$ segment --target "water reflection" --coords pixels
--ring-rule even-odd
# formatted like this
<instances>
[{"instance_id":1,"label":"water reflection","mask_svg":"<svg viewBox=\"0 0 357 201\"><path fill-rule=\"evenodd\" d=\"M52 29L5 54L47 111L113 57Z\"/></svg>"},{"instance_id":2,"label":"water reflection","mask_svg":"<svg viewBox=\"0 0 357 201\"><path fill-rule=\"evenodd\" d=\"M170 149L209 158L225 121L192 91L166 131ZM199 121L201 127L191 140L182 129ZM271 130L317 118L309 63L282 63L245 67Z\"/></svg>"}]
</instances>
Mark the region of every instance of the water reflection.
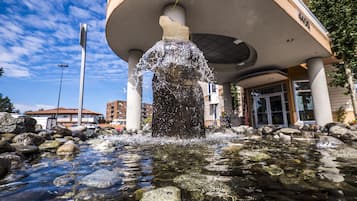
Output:
<instances>
[{"instance_id":1,"label":"water reflection","mask_svg":"<svg viewBox=\"0 0 357 201\"><path fill-rule=\"evenodd\" d=\"M326 148L317 148L313 142L307 141L293 141L290 145L271 140L240 137L234 134L221 134L217 133L209 135L206 139L176 140L172 138L152 138L148 136L121 136L104 138L89 145L81 145L81 152L72 159L64 159L52 154L46 154L26 162L26 166L13 172L0 182L0 200L130 200L134 200L139 191L172 185L181 188L183 200L351 200L357 200L357 159L351 155L348 159L341 159L342 154L354 148L345 149L337 152L332 152ZM84 177L100 169L105 169L118 175L122 181L104 189L85 186L80 181ZM110 141L115 150L108 146L108 151L94 149L105 141ZM61 180L72 177L72 181Z\"/></svg>"}]
</instances>

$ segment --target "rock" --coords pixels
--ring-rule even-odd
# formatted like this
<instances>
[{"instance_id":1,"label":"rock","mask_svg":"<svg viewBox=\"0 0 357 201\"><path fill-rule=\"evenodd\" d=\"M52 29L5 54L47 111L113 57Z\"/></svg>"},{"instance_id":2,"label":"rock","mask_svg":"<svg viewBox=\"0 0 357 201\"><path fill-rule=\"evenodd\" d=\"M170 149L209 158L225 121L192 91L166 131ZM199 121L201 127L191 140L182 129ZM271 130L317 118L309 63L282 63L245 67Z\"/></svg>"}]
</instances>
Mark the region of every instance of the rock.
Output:
<instances>
[{"instance_id":1,"label":"rock","mask_svg":"<svg viewBox=\"0 0 357 201\"><path fill-rule=\"evenodd\" d=\"M38 152L39 150L37 146L30 145L16 144L12 144L10 145L16 149L16 152L18 152L22 154L33 154Z\"/></svg>"},{"instance_id":2,"label":"rock","mask_svg":"<svg viewBox=\"0 0 357 201\"><path fill-rule=\"evenodd\" d=\"M56 140L50 140L46 141L39 146L39 149L42 151L51 151L56 150L59 146L63 144L63 143L60 142Z\"/></svg>"},{"instance_id":3,"label":"rock","mask_svg":"<svg viewBox=\"0 0 357 201\"><path fill-rule=\"evenodd\" d=\"M42 125L40 124L36 124L35 127L35 133L38 133L42 131L43 129Z\"/></svg>"},{"instance_id":4,"label":"rock","mask_svg":"<svg viewBox=\"0 0 357 201\"><path fill-rule=\"evenodd\" d=\"M301 133L301 131L297 129L289 128L283 128L279 130L278 129L278 133L281 133L287 135L292 135L296 134L300 135Z\"/></svg>"},{"instance_id":5,"label":"rock","mask_svg":"<svg viewBox=\"0 0 357 201\"><path fill-rule=\"evenodd\" d=\"M229 143L228 146L222 148L223 151L228 154L231 154L239 152L243 147L244 146L243 144L239 144Z\"/></svg>"},{"instance_id":6,"label":"rock","mask_svg":"<svg viewBox=\"0 0 357 201\"><path fill-rule=\"evenodd\" d=\"M263 166L263 170L264 170L272 176L278 176L284 174L284 170L279 167L280 166L275 165L271 165L269 166Z\"/></svg>"},{"instance_id":7,"label":"rock","mask_svg":"<svg viewBox=\"0 0 357 201\"><path fill-rule=\"evenodd\" d=\"M164 187L148 191L143 193L143 198L139 201L181 201L181 193L179 188L172 186L167 186L169 187Z\"/></svg>"},{"instance_id":8,"label":"rock","mask_svg":"<svg viewBox=\"0 0 357 201\"><path fill-rule=\"evenodd\" d=\"M54 185L58 187L61 186L65 186L71 184L73 184L75 181L75 176L70 174L66 174L68 175L63 175L55 178L53 182Z\"/></svg>"},{"instance_id":9,"label":"rock","mask_svg":"<svg viewBox=\"0 0 357 201\"><path fill-rule=\"evenodd\" d=\"M87 137L85 138L94 138L98 136L95 131L96 130L91 129L88 129L82 133Z\"/></svg>"},{"instance_id":10,"label":"rock","mask_svg":"<svg viewBox=\"0 0 357 201\"><path fill-rule=\"evenodd\" d=\"M357 133L354 131L352 131L345 127L339 126L335 125L337 126L332 126L329 130L329 135L337 138L340 139L345 142L350 142L356 140L357 140Z\"/></svg>"},{"instance_id":11,"label":"rock","mask_svg":"<svg viewBox=\"0 0 357 201\"><path fill-rule=\"evenodd\" d=\"M251 161L257 162L270 159L271 157L267 154L259 151L243 150L239 152L239 156L240 155L246 158Z\"/></svg>"},{"instance_id":12,"label":"rock","mask_svg":"<svg viewBox=\"0 0 357 201\"><path fill-rule=\"evenodd\" d=\"M335 137L337 136L338 137L342 135L348 134L349 133L349 129L345 128L347 127L338 126L340 125L336 125L331 127L330 127L328 131L329 131L329 135L331 135Z\"/></svg>"},{"instance_id":13,"label":"rock","mask_svg":"<svg viewBox=\"0 0 357 201\"><path fill-rule=\"evenodd\" d=\"M146 192L152 189L150 188L152 187L146 187L138 189L134 192L135 200L136 200L138 201L142 199L144 192Z\"/></svg>"},{"instance_id":14,"label":"rock","mask_svg":"<svg viewBox=\"0 0 357 201\"><path fill-rule=\"evenodd\" d=\"M63 126L59 125L54 126L52 129L51 127L51 130L55 136L55 134L61 135L61 137L66 136L72 136L72 131Z\"/></svg>"},{"instance_id":15,"label":"rock","mask_svg":"<svg viewBox=\"0 0 357 201\"><path fill-rule=\"evenodd\" d=\"M10 170L11 165L11 161L7 159L1 158L0 159L0 179L1 179L6 176L6 175Z\"/></svg>"},{"instance_id":16,"label":"rock","mask_svg":"<svg viewBox=\"0 0 357 201\"><path fill-rule=\"evenodd\" d=\"M233 131L234 132L238 134L246 134L244 133L248 130L246 129L250 126L248 126L242 125L244 126L232 127L231 128Z\"/></svg>"},{"instance_id":17,"label":"rock","mask_svg":"<svg viewBox=\"0 0 357 201\"><path fill-rule=\"evenodd\" d=\"M343 182L345 180L343 175L341 173L340 175L340 170L337 168L331 168L319 167L320 175L320 176L329 180L333 182L338 183Z\"/></svg>"},{"instance_id":18,"label":"rock","mask_svg":"<svg viewBox=\"0 0 357 201\"><path fill-rule=\"evenodd\" d=\"M263 135L269 135L274 134L272 133L278 129L274 126L272 125L271 125L267 126L263 126L261 131Z\"/></svg>"},{"instance_id":19,"label":"rock","mask_svg":"<svg viewBox=\"0 0 357 201\"><path fill-rule=\"evenodd\" d=\"M79 149L77 145L72 141L69 141L59 147L56 152L58 156L59 155L72 155L79 152Z\"/></svg>"},{"instance_id":20,"label":"rock","mask_svg":"<svg viewBox=\"0 0 357 201\"><path fill-rule=\"evenodd\" d=\"M313 179L316 177L316 171L314 170L306 169L305 168L301 174L304 180L308 180Z\"/></svg>"},{"instance_id":21,"label":"rock","mask_svg":"<svg viewBox=\"0 0 357 201\"><path fill-rule=\"evenodd\" d=\"M258 133L257 130L252 127L248 127L246 130L246 135L254 135Z\"/></svg>"},{"instance_id":22,"label":"rock","mask_svg":"<svg viewBox=\"0 0 357 201\"><path fill-rule=\"evenodd\" d=\"M329 129L334 126L344 127L342 128L347 128L345 124L338 122L330 122L332 123L328 123L324 126L327 130L331 130Z\"/></svg>"},{"instance_id":23,"label":"rock","mask_svg":"<svg viewBox=\"0 0 357 201\"><path fill-rule=\"evenodd\" d=\"M100 169L86 176L81 179L80 183L91 187L102 188L106 188L110 187L114 185L122 182L122 180L117 173L104 169Z\"/></svg>"},{"instance_id":24,"label":"rock","mask_svg":"<svg viewBox=\"0 0 357 201\"><path fill-rule=\"evenodd\" d=\"M301 130L302 128L303 130L304 124L304 122L302 121L297 121L296 123L295 121L294 128Z\"/></svg>"},{"instance_id":25,"label":"rock","mask_svg":"<svg viewBox=\"0 0 357 201\"><path fill-rule=\"evenodd\" d=\"M37 146L41 144L45 141L45 139L41 137L36 134L32 133L23 133L14 137L12 141L17 144L29 145L33 145Z\"/></svg>"},{"instance_id":26,"label":"rock","mask_svg":"<svg viewBox=\"0 0 357 201\"><path fill-rule=\"evenodd\" d=\"M345 147L335 150L334 149L331 153L331 155L337 158L350 159L357 159L357 149L350 147Z\"/></svg>"},{"instance_id":27,"label":"rock","mask_svg":"<svg viewBox=\"0 0 357 201\"><path fill-rule=\"evenodd\" d=\"M292 137L289 135L285 135L287 134L280 133L279 135L279 139L284 142L287 143L291 143Z\"/></svg>"},{"instance_id":28,"label":"rock","mask_svg":"<svg viewBox=\"0 0 357 201\"><path fill-rule=\"evenodd\" d=\"M0 158L2 159L6 159L11 161L11 169L16 169L21 167L22 161L22 157L18 155L14 152L10 152L12 153L4 153L0 154Z\"/></svg>"},{"instance_id":29,"label":"rock","mask_svg":"<svg viewBox=\"0 0 357 201\"><path fill-rule=\"evenodd\" d=\"M52 135L53 133L46 130L45 131L41 131L38 133L38 137L39 136L47 140L52 140L53 139Z\"/></svg>"},{"instance_id":30,"label":"rock","mask_svg":"<svg viewBox=\"0 0 357 201\"><path fill-rule=\"evenodd\" d=\"M78 133L83 132L87 130L87 127L85 126L73 126L75 127L70 127L69 129L74 135L74 133Z\"/></svg>"},{"instance_id":31,"label":"rock","mask_svg":"<svg viewBox=\"0 0 357 201\"><path fill-rule=\"evenodd\" d=\"M208 175L196 174L186 174L175 177L173 181L178 187L191 193L191 196L195 198L194 200L227 200L225 199L238 200L231 188L217 177Z\"/></svg>"},{"instance_id":32,"label":"rock","mask_svg":"<svg viewBox=\"0 0 357 201\"><path fill-rule=\"evenodd\" d=\"M117 130L115 128L111 127L106 127L102 128L99 128L95 130L95 133L98 135L117 135L119 134Z\"/></svg>"},{"instance_id":33,"label":"rock","mask_svg":"<svg viewBox=\"0 0 357 201\"><path fill-rule=\"evenodd\" d=\"M55 134L54 133L53 138L58 139L56 138L61 138L65 137L61 134Z\"/></svg>"},{"instance_id":34,"label":"rock","mask_svg":"<svg viewBox=\"0 0 357 201\"><path fill-rule=\"evenodd\" d=\"M113 152L115 150L115 146L114 142L107 140L103 140L95 139L90 142L92 147L93 147L93 149L104 152Z\"/></svg>"},{"instance_id":35,"label":"rock","mask_svg":"<svg viewBox=\"0 0 357 201\"><path fill-rule=\"evenodd\" d=\"M14 133L16 134L28 132L34 132L35 130L36 120L30 117L26 116L21 116L17 118L14 118L8 113L1 112L0 115L0 133Z\"/></svg>"},{"instance_id":36,"label":"rock","mask_svg":"<svg viewBox=\"0 0 357 201\"><path fill-rule=\"evenodd\" d=\"M11 147L9 143L6 141L0 141L0 154L5 152L9 152L14 151L13 147Z\"/></svg>"},{"instance_id":37,"label":"rock","mask_svg":"<svg viewBox=\"0 0 357 201\"><path fill-rule=\"evenodd\" d=\"M16 135L17 134L8 133L4 133L6 134L0 134L1 140L9 142L13 141L12 140Z\"/></svg>"}]
</instances>

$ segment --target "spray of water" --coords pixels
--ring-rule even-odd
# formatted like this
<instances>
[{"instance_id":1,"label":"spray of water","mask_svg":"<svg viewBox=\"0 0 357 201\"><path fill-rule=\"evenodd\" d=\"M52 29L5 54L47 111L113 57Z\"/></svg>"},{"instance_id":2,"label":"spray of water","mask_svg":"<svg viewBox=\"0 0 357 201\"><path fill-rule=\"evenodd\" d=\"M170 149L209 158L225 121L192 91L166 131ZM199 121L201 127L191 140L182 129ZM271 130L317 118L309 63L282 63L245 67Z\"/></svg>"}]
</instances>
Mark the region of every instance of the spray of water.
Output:
<instances>
[{"instance_id":1,"label":"spray of water","mask_svg":"<svg viewBox=\"0 0 357 201\"><path fill-rule=\"evenodd\" d=\"M173 91L171 86L174 84L181 85L193 85L193 83L198 81L213 82L214 78L212 70L208 66L207 62L202 52L195 44L190 41L170 40L160 40L144 54L137 65L136 77L141 77L145 71L149 70L153 72L157 79L159 84L155 86L157 89L164 88L170 91L176 98L180 94L174 91Z\"/></svg>"}]
</instances>

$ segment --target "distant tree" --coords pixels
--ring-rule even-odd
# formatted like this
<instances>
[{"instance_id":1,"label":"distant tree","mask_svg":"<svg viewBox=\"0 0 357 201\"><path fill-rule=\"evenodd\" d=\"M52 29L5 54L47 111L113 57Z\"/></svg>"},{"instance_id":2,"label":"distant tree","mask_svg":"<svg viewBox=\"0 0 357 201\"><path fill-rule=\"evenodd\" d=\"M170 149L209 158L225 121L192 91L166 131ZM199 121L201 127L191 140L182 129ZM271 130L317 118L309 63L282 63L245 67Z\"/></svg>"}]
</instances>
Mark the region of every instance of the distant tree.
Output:
<instances>
[{"instance_id":1,"label":"distant tree","mask_svg":"<svg viewBox=\"0 0 357 201\"><path fill-rule=\"evenodd\" d=\"M3 97L3 96L0 92L0 112L7 112L11 113L14 112L15 109L12 103L11 102L11 101L7 96Z\"/></svg>"},{"instance_id":2,"label":"distant tree","mask_svg":"<svg viewBox=\"0 0 357 201\"><path fill-rule=\"evenodd\" d=\"M357 118L357 108L354 83L353 79L356 79L357 67L357 2L354 0L309 0L308 6L326 28L332 41L332 49L336 56L341 62L334 65L336 70L331 74L332 80L330 84L333 86L339 86L347 89L346 94L350 94L355 115Z\"/></svg>"},{"instance_id":3,"label":"distant tree","mask_svg":"<svg viewBox=\"0 0 357 201\"><path fill-rule=\"evenodd\" d=\"M4 72L3 67L0 67L0 78L2 76Z\"/></svg>"}]
</instances>

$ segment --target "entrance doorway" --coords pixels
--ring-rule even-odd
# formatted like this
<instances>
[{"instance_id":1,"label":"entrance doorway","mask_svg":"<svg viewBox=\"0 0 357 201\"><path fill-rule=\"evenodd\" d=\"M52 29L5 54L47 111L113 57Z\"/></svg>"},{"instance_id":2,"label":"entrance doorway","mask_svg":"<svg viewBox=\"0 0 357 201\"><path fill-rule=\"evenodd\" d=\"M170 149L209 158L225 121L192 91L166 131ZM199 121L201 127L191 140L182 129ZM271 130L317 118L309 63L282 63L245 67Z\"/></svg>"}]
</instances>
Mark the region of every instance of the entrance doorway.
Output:
<instances>
[{"instance_id":1,"label":"entrance doorway","mask_svg":"<svg viewBox=\"0 0 357 201\"><path fill-rule=\"evenodd\" d=\"M253 96L254 118L256 127L258 127L269 124L277 125L286 127L288 124L285 100L284 93L285 92L277 92L275 93L260 95Z\"/></svg>"}]
</instances>

